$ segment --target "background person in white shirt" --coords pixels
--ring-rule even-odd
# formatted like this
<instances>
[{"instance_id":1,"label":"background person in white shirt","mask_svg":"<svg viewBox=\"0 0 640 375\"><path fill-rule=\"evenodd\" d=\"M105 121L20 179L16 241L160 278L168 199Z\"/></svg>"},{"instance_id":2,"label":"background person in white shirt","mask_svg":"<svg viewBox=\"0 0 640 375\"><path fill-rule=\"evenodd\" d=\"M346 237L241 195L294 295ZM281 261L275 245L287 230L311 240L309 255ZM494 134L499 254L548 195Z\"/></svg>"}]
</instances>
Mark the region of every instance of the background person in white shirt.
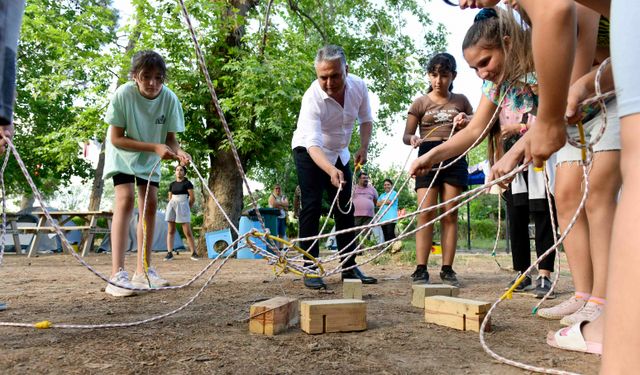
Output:
<instances>
[{"instance_id":1,"label":"background person in white shirt","mask_svg":"<svg viewBox=\"0 0 640 375\"><path fill-rule=\"evenodd\" d=\"M328 45L319 49L315 59L315 67L317 78L303 96L299 118L292 140L292 145L302 200L299 222L300 238L318 235L323 195L326 190L330 199L334 199L338 187L342 187L339 198L339 203L343 211L347 208L351 193L352 170L349 164L350 156L348 148L356 119L360 125L360 148L354 156L354 164L365 164L367 160L367 153L372 130L372 117L366 84L359 77L348 74L348 67L344 50L340 46ZM334 209L334 216L337 231L353 227L354 223L353 208L346 214ZM340 252L344 254L349 253L355 249L354 232L337 235L337 242ZM356 278L367 284L377 283L376 279L364 275L357 267L342 273L342 278ZM304 277L305 286L312 289L327 288L322 279ZM300 245L314 257L319 256L319 246L317 242L310 248L312 241L303 241ZM355 256L349 256L344 264L345 268L355 265Z\"/></svg>"}]
</instances>

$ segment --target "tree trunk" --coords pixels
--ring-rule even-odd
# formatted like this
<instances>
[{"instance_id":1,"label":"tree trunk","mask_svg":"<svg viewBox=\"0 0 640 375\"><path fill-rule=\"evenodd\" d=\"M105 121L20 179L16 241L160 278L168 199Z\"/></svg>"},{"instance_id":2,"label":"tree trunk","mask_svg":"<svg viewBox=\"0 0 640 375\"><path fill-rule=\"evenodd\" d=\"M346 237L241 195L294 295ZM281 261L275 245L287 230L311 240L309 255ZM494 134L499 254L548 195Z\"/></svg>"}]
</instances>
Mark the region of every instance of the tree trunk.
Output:
<instances>
[{"instance_id":1,"label":"tree trunk","mask_svg":"<svg viewBox=\"0 0 640 375\"><path fill-rule=\"evenodd\" d=\"M35 198L33 194L25 194L24 196L23 194L20 204L20 211L33 207L33 206L35 202Z\"/></svg>"},{"instance_id":2,"label":"tree trunk","mask_svg":"<svg viewBox=\"0 0 640 375\"><path fill-rule=\"evenodd\" d=\"M101 200L104 188L103 173L104 169L105 157L105 141L103 141L101 146L98 163L96 169L89 202L88 211L98 211L100 208Z\"/></svg>"},{"instance_id":3,"label":"tree trunk","mask_svg":"<svg viewBox=\"0 0 640 375\"><path fill-rule=\"evenodd\" d=\"M219 151L210 155L211 166L209 176L208 185L211 190L233 224L237 228L242 208L243 192L243 183L231 150L220 150L221 139L209 140L210 148ZM212 198L207 195L205 207L202 233L231 227L229 223ZM224 59L230 59L230 49L241 47L245 29L241 23L235 23L228 31L226 39L226 46L217 49L212 53ZM227 17L245 17L249 11L259 4L258 0L232 0L227 10ZM206 249L205 238L200 235L197 249ZM222 126L219 121L209 121L210 126ZM226 117L229 125L233 130L232 117ZM212 117L216 116L214 107L212 105ZM218 92L219 97L224 97L224 93ZM234 237L237 235L231 230Z\"/></svg>"},{"instance_id":4,"label":"tree trunk","mask_svg":"<svg viewBox=\"0 0 640 375\"><path fill-rule=\"evenodd\" d=\"M242 208L243 188L243 184L232 153L230 150L217 152L216 157L211 156L211 168L208 183L210 189L233 223L234 226L238 226L240 216ZM204 231L214 231L231 227L225 217L212 198L207 195L205 208L203 225ZM204 236L200 236L197 248L202 249L206 248L204 241ZM235 238L235 232L231 230L231 231Z\"/></svg>"}]
</instances>

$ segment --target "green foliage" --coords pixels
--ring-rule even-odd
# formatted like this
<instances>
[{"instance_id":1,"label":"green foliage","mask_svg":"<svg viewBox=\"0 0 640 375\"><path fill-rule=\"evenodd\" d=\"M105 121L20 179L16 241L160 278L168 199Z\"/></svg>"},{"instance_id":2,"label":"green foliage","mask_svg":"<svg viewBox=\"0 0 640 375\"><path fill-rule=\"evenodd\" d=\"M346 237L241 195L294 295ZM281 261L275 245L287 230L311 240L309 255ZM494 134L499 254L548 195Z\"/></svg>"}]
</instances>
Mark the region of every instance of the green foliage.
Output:
<instances>
[{"instance_id":1,"label":"green foliage","mask_svg":"<svg viewBox=\"0 0 640 375\"><path fill-rule=\"evenodd\" d=\"M476 219L478 220L471 219L471 240L482 239L495 239L498 226L497 221L492 219ZM458 225L458 241L466 241L468 229L466 221L459 220ZM501 234L500 232L500 238L504 238L506 229L504 221L500 225Z\"/></svg>"},{"instance_id":2,"label":"green foliage","mask_svg":"<svg viewBox=\"0 0 640 375\"><path fill-rule=\"evenodd\" d=\"M330 233L334 226L335 226L335 222L333 218L324 216L321 216L320 221L320 228L324 228L324 230L319 234L325 234Z\"/></svg>"},{"instance_id":3,"label":"green foliage","mask_svg":"<svg viewBox=\"0 0 640 375\"><path fill-rule=\"evenodd\" d=\"M244 92L245 85L247 93L245 105L254 107L256 113L270 115L270 118L257 118L257 124L266 126L267 134L259 133L263 146L256 148L256 153L265 150L263 156L253 155L257 162L257 167L251 171L251 177L263 183L270 188L276 181L283 185L284 192L291 196L297 183L295 167L291 156L290 141L292 133L295 128L302 95L314 78L313 61L316 49L326 43L338 44L344 47L351 72L364 78L368 84L370 90L381 99L374 131L387 131L394 114L405 111L410 103L411 97L422 90L424 82L416 77L421 75L420 59L445 47L445 32L443 27L433 27L428 15L422 5L410 0L388 1L373 1L357 0L316 2L303 0L296 2L301 11L294 11L283 1L274 1L274 13L283 18L270 26L264 58L251 61L247 66L254 67L260 61L261 70L256 69L252 74L270 73L265 82L259 81L253 82L250 76L244 76L237 86ZM424 27L420 32L424 38L426 47L418 46L403 30L409 17L416 17ZM245 39L258 47L261 42L261 34L254 34ZM360 146L356 128L350 148L353 152ZM373 159L376 153L376 145L371 144L369 159ZM265 97L256 101L255 92L262 93L266 87ZM272 127L280 132L274 134L278 139L274 141L270 132ZM255 11L261 18L264 9L260 8ZM243 68L248 64L242 59Z\"/></svg>"},{"instance_id":4,"label":"green foliage","mask_svg":"<svg viewBox=\"0 0 640 375\"><path fill-rule=\"evenodd\" d=\"M298 235L298 222L296 219L290 220L292 219L288 219L287 222L286 233L288 238L296 238Z\"/></svg>"},{"instance_id":5,"label":"green foliage","mask_svg":"<svg viewBox=\"0 0 640 375\"><path fill-rule=\"evenodd\" d=\"M106 49L108 44L114 42L117 14L109 0L66 0L60 1L32 0L26 6L18 52L17 97L15 116L16 129L15 144L36 184L43 192L48 193L68 184L72 175L89 178L92 171L86 163L78 158L78 144L98 133L102 133L101 119L106 99L104 94L113 77L109 69L111 63ZM8 171L8 188L14 195L30 190L16 164L12 161Z\"/></svg>"},{"instance_id":6,"label":"green foliage","mask_svg":"<svg viewBox=\"0 0 640 375\"><path fill-rule=\"evenodd\" d=\"M469 212L472 220L492 219L494 222L497 221L498 215L498 199L497 195L489 194L483 194L473 200L469 204ZM466 205L460 208L459 213L460 217L466 219L466 212L467 208ZM499 200L502 202L501 215L504 220L505 209L503 200Z\"/></svg>"},{"instance_id":7,"label":"green foliage","mask_svg":"<svg viewBox=\"0 0 640 375\"><path fill-rule=\"evenodd\" d=\"M422 3L414 0L386 0L273 1L270 24L264 25L266 2L187 0L186 4L191 14L212 80L244 166L270 190L274 181L280 181L291 200L295 183L295 169L291 160L290 141L295 128L302 95L315 78L313 59L317 48L329 42L345 47L351 72L364 78L381 100L376 129L384 131L394 114L405 110L414 94L420 91L424 82L414 78L421 74L421 60L444 47L445 27L433 25ZM116 38L117 13L109 0L32 0L26 9L19 53L17 124L16 143L23 156L39 187L50 192L68 183L70 175L92 178L91 168L78 158L78 142L94 137L103 139L107 126L102 120L107 103L110 85L126 71L131 54L141 49L155 49L165 57L169 68L167 86L177 94L183 104L187 128L179 140L201 171L207 171L216 159L218 153L230 147L214 108L205 82L196 61L193 45L178 5L174 0L131 0L135 13L121 31L121 40L134 39L137 47L125 55ZM420 31L427 47L418 46L404 30L408 16L417 18L424 27ZM10 174L11 192L20 193L26 190L22 179Z\"/></svg>"}]
</instances>

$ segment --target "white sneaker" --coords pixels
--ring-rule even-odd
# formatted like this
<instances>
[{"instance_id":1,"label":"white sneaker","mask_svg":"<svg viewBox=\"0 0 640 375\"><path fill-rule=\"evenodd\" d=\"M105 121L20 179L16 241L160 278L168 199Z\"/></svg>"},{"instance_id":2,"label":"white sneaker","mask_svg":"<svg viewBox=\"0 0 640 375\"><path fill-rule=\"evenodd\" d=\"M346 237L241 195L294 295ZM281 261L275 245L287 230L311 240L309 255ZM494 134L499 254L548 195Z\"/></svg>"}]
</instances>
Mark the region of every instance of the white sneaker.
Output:
<instances>
[{"instance_id":1,"label":"white sneaker","mask_svg":"<svg viewBox=\"0 0 640 375\"><path fill-rule=\"evenodd\" d=\"M125 297L135 295L136 293L135 291L119 287L108 283L105 289L105 293L115 297ZM110 278L110 281L125 287L130 288L135 288L129 280L128 273L120 268L120 271Z\"/></svg>"},{"instance_id":2,"label":"white sneaker","mask_svg":"<svg viewBox=\"0 0 640 375\"><path fill-rule=\"evenodd\" d=\"M588 300L580 298L572 297L555 306L547 308L543 308L538 310L537 315L543 318L548 319L555 320L559 320L578 311L583 308L587 301Z\"/></svg>"},{"instance_id":3,"label":"white sneaker","mask_svg":"<svg viewBox=\"0 0 640 375\"><path fill-rule=\"evenodd\" d=\"M169 281L161 278L153 267L149 267L146 278L144 274L134 274L131 282L135 287L140 288L157 288L170 285Z\"/></svg>"},{"instance_id":4,"label":"white sneaker","mask_svg":"<svg viewBox=\"0 0 640 375\"><path fill-rule=\"evenodd\" d=\"M604 309L604 305L599 304L589 301L581 309L574 313L570 315L565 316L560 320L560 324L566 326L571 326L577 323L585 321L591 322L601 315Z\"/></svg>"}]
</instances>

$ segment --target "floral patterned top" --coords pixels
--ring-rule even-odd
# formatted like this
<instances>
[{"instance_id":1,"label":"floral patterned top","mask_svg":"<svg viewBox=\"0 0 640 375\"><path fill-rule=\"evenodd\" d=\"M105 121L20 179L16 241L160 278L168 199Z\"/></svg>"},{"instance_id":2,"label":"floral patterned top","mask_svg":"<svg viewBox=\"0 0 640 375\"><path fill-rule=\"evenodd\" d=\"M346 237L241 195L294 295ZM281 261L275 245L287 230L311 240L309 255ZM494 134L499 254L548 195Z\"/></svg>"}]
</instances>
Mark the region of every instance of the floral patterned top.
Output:
<instances>
[{"instance_id":1,"label":"floral patterned top","mask_svg":"<svg viewBox=\"0 0 640 375\"><path fill-rule=\"evenodd\" d=\"M492 82L485 80L482 87L483 94L496 105L500 104L500 99L504 96L501 107L506 108L515 113L521 114L528 113L536 114L538 105L538 88L537 77L535 73L530 73L520 78L512 84L505 82L498 87Z\"/></svg>"}]
</instances>

